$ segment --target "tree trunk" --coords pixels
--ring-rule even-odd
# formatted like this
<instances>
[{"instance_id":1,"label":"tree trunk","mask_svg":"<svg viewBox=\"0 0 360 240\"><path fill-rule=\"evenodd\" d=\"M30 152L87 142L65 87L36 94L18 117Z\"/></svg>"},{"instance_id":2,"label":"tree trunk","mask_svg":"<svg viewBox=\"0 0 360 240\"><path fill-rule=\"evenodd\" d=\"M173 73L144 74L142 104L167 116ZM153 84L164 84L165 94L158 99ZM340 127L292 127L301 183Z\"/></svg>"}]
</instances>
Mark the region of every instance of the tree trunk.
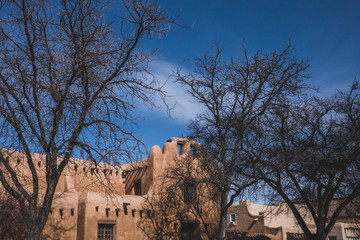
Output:
<instances>
[{"instance_id":1,"label":"tree trunk","mask_svg":"<svg viewBox=\"0 0 360 240\"><path fill-rule=\"evenodd\" d=\"M39 240L40 238L40 236L42 228L39 228L39 227L35 225L36 226L33 226L29 227L27 234L27 240Z\"/></svg>"},{"instance_id":2,"label":"tree trunk","mask_svg":"<svg viewBox=\"0 0 360 240\"><path fill-rule=\"evenodd\" d=\"M33 219L29 221L29 219L25 219L25 221L27 221L28 230L27 231L27 240L39 240L41 235L42 231L43 230L48 218L48 214L40 210L37 217L36 214L32 214L33 218Z\"/></svg>"},{"instance_id":3,"label":"tree trunk","mask_svg":"<svg viewBox=\"0 0 360 240\"><path fill-rule=\"evenodd\" d=\"M220 213L219 232L218 239L221 240L225 240L226 238L226 233L227 215L227 209L228 211L227 203L228 191L222 191L221 194L221 201L220 208L221 206Z\"/></svg>"},{"instance_id":4,"label":"tree trunk","mask_svg":"<svg viewBox=\"0 0 360 240\"><path fill-rule=\"evenodd\" d=\"M317 226L317 231L315 236L314 239L319 240L326 240L327 238L327 234L325 228L325 224L324 222L323 226Z\"/></svg>"}]
</instances>

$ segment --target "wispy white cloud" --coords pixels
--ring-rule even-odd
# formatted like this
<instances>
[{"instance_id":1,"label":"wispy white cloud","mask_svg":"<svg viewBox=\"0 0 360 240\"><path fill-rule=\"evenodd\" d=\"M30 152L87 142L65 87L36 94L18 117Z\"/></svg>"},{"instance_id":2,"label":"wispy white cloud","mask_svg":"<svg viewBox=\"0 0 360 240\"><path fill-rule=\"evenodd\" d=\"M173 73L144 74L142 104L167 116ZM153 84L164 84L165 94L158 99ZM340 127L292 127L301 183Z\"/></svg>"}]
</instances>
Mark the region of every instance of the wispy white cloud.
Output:
<instances>
[{"instance_id":1,"label":"wispy white cloud","mask_svg":"<svg viewBox=\"0 0 360 240\"><path fill-rule=\"evenodd\" d=\"M151 71L156 77L160 84L164 84L163 90L165 91L167 96L168 96L167 101L170 107L173 106L175 107L170 111L170 115L178 121L189 123L188 122L196 117L196 115L204 111L204 108L199 104L194 101L186 92L186 88L181 86L174 82L175 78L171 76L173 71L177 66L169 62L163 61L157 61L152 63L150 67ZM163 113L161 114L167 114L164 109L157 110ZM161 104L158 99L158 105Z\"/></svg>"}]
</instances>

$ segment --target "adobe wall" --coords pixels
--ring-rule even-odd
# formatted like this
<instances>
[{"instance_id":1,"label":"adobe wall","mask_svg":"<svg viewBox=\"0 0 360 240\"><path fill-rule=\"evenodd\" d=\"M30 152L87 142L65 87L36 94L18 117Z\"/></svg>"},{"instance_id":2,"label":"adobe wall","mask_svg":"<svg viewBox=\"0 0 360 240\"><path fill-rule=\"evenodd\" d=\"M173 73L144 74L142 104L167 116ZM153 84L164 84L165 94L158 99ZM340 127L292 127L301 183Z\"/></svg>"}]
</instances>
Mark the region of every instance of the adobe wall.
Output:
<instances>
[{"instance_id":1,"label":"adobe wall","mask_svg":"<svg viewBox=\"0 0 360 240\"><path fill-rule=\"evenodd\" d=\"M161 176L164 170L167 159L160 149L157 145L151 148L151 149L148 157L140 161L119 166L108 165L100 163L96 165L90 162L77 159L73 159L64 172L56 192L64 192L58 195L67 196L64 198L60 197L54 200L53 207L53 213L50 217L47 226L44 232L54 238L61 234L48 227L57 220L57 226L68 231L58 239L97 239L98 223L108 223L114 225L114 233L117 240L140 239L144 239L144 233L137 227L139 220L148 217L149 209L144 208L144 196L134 196L134 189L128 189L129 194L125 194L125 188L131 186L128 180L132 181L136 178L138 169L145 169L141 176L141 191L142 195L151 194L151 188L153 187L154 177ZM60 209L64 210L62 218L59 213ZM71 216L71 211L74 211L74 216Z\"/></svg>"},{"instance_id":2,"label":"adobe wall","mask_svg":"<svg viewBox=\"0 0 360 240\"><path fill-rule=\"evenodd\" d=\"M154 177L152 190L148 196L156 213L164 212L172 218L155 217L152 224L160 226L161 230L153 226L153 231L160 230L163 232L162 238L166 238L166 236L173 236L180 233L182 223L194 224L198 224L198 232L202 239L214 239L208 235L216 232L218 220L219 209L215 206L214 202L209 193L209 189L204 184L196 183L196 191L199 193L194 202L190 204L184 202L184 179L188 178L193 179L199 179L199 174L206 174L199 169L199 160L196 155L195 150L199 145L194 142L184 138L172 138L164 144L162 151L159 147L153 147L150 152L149 156L152 160L152 165ZM152 234L153 239L159 239L160 235ZM171 177L163 178L167 175ZM143 222L147 228L146 222Z\"/></svg>"},{"instance_id":3,"label":"adobe wall","mask_svg":"<svg viewBox=\"0 0 360 240\"><path fill-rule=\"evenodd\" d=\"M98 223L107 223L114 224L115 238L120 240L145 239L143 231L139 228L139 224L145 221L154 209L150 209L146 200L154 196L162 184L167 170L176 165L176 161L187 156L191 156L190 149L191 141L181 138L173 138L165 143L162 149L158 146L154 146L150 149L149 156L140 161L119 166L101 163L95 163L79 159L72 159L65 169L58 183L55 196L46 226L43 232L43 236L48 239L97 239ZM8 151L12 164L20 174L24 183L29 183L28 179L31 175L22 152ZM40 154L32 154L33 161L40 180L40 190L45 191L45 156ZM134 182L141 181L141 196L136 196ZM189 214L187 219L198 219L194 214ZM213 207L207 203L206 208L212 211ZM31 184L26 184L27 189L31 190ZM178 145L181 145L179 153ZM183 211L187 210L185 206Z\"/></svg>"},{"instance_id":4,"label":"adobe wall","mask_svg":"<svg viewBox=\"0 0 360 240\"><path fill-rule=\"evenodd\" d=\"M60 178L56 188L56 192L74 191L72 190L81 191L88 191L103 192L105 191L103 182L109 183L109 185L120 194L123 194L123 186L121 176L121 166L117 166L103 163L96 163L84 160L72 158L69 163L65 168L63 173ZM31 172L28 166L25 154L21 152L3 149L2 151L8 156L10 164L17 174L20 182L25 188L31 191L32 187L31 176ZM46 177L45 173L46 169L45 162L45 155L33 153L31 155L35 169L37 173L39 182L39 187L40 191L46 191ZM58 161L60 164L61 158L60 156Z\"/></svg>"},{"instance_id":5,"label":"adobe wall","mask_svg":"<svg viewBox=\"0 0 360 240\"><path fill-rule=\"evenodd\" d=\"M250 235L259 234L264 234L274 240L287 240L287 233L302 233L301 229L292 213L286 204L266 205L262 205L250 203L250 201L246 201L240 200L238 205L234 205L229 208L228 215L234 212L237 216L237 223L235 226L229 225L227 229L230 231L246 232ZM358 237L354 231L346 231L347 229L356 228L360 226L347 223L336 222L328 237L336 237L337 240L345 240L352 237ZM307 215L303 207L301 211L307 224L312 232L316 232L316 227L313 223L310 215Z\"/></svg>"},{"instance_id":6,"label":"adobe wall","mask_svg":"<svg viewBox=\"0 0 360 240\"><path fill-rule=\"evenodd\" d=\"M236 225L228 225L227 230L230 231L235 231L243 233L247 233L249 235L263 234L269 237L273 240L282 240L283 238L281 229L281 225L275 226L266 224L268 221L266 215L266 210L265 206L258 205L257 209L256 207L251 209L252 204L248 201L240 201L238 205L233 205L229 207L228 214L228 218L231 213L235 213L237 218ZM230 219L227 220L230 222Z\"/></svg>"}]
</instances>

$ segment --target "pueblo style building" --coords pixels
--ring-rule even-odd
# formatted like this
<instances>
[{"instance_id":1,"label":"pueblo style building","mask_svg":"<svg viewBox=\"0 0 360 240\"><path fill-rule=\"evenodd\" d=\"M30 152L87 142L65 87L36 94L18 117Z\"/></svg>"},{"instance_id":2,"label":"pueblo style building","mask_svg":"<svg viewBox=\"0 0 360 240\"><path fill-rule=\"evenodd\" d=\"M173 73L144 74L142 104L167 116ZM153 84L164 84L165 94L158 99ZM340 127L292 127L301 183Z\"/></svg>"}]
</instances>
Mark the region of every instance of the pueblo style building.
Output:
<instances>
[{"instance_id":1,"label":"pueblo style building","mask_svg":"<svg viewBox=\"0 0 360 240\"><path fill-rule=\"evenodd\" d=\"M306 240L305 236L302 231L291 211L286 204L282 203L271 205L264 205L254 204L246 200L240 200L238 205L234 205L229 208L228 215L228 225L227 230L234 233L251 236L262 234L273 240ZM349 204L349 208L343 211L328 236L328 240L360 240L360 209L357 201ZM309 212L303 211L305 221L312 231L317 231Z\"/></svg>"},{"instance_id":2,"label":"pueblo style building","mask_svg":"<svg viewBox=\"0 0 360 240\"><path fill-rule=\"evenodd\" d=\"M216 239L218 216L219 211L217 201L207 188L201 184L200 174L207 174L199 170L199 159L197 155L197 143L184 138L172 138L165 143L162 149L158 146L152 147L147 157L139 161L122 165L113 165L77 159L72 159L64 171L58 183L50 214L42 235L42 239L55 240L61 239L74 240L115 240L168 239L197 240ZM238 205L231 206L228 212L228 220L227 231L249 236L263 234L273 240L301 240L305 239L299 226L285 204L267 205L254 204L247 201L240 201ZM329 235L328 240L360 240L359 218L349 218L344 212ZM6 152L11 159L11 163L23 177L25 183L30 173L26 171L24 153L7 150L1 150ZM40 187L45 187L45 156L40 154L32 154L39 177ZM355 204L356 216L360 216L360 208ZM311 228L312 223L309 219L308 223ZM0 184L0 195L3 191Z\"/></svg>"},{"instance_id":3,"label":"pueblo style building","mask_svg":"<svg viewBox=\"0 0 360 240\"><path fill-rule=\"evenodd\" d=\"M216 217L217 211L214 203L208 199L202 199L197 192L202 191L201 196L206 196L206 189L202 189L201 185L189 180L197 177L188 170L196 165L197 158L193 156L196 143L184 138L172 138L165 143L162 149L158 146L152 147L147 157L140 161L119 166L76 159L72 159L64 171L57 186L51 212L42 235L42 239L115 240L160 239L212 239L212 234L216 232ZM40 181L44 187L45 181L45 156L40 154L33 155ZM18 166L18 171L27 176L23 153L6 150L14 163ZM186 173L188 178L171 177L172 171Z\"/></svg>"}]
</instances>

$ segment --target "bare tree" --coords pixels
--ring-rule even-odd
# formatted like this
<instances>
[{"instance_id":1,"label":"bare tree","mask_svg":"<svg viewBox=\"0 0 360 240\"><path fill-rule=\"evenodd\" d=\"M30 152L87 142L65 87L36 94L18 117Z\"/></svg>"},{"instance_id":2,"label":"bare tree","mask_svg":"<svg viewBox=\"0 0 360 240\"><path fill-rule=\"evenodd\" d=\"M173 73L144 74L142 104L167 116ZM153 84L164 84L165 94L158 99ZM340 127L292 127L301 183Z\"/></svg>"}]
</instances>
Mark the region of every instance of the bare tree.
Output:
<instances>
[{"instance_id":1,"label":"bare tree","mask_svg":"<svg viewBox=\"0 0 360 240\"><path fill-rule=\"evenodd\" d=\"M145 208L150 210L152 214L150 218L143 218L139 225L142 230L149 239L159 240L164 239L215 239L217 234L217 207L218 200L213 196L214 192L210 190L211 186L204 180L209 179L205 176L207 174L199 163L198 153L192 156L189 152L174 160L174 163L166 170L166 174L157 181L158 185L153 190L152 194L145 197ZM194 145L198 148L198 144ZM188 227L184 226L186 223Z\"/></svg>"},{"instance_id":2,"label":"bare tree","mask_svg":"<svg viewBox=\"0 0 360 240\"><path fill-rule=\"evenodd\" d=\"M226 218L228 208L246 187L254 183L257 179L244 178L240 172L248 170L245 152L254 143L250 134L251 130L261 117L269 111L270 106L283 99L289 98L306 88L302 81L307 77L306 71L309 67L308 63L295 57L290 46L278 51L267 53L259 51L252 55L244 48L239 58L232 58L229 62L223 61L222 54L223 50L217 45L214 55L206 54L201 58L194 59L194 70L186 76L177 70L176 76L178 83L188 88L188 94L192 96L194 100L205 107L205 112L198 114L189 127L193 132L193 138L203 145L204 168L210 168L211 175L208 179L208 183L220 194L220 211L218 239L225 239Z\"/></svg>"},{"instance_id":3,"label":"bare tree","mask_svg":"<svg viewBox=\"0 0 360 240\"><path fill-rule=\"evenodd\" d=\"M253 132L258 142L247 154L254 160L254 167L257 172L256 177L262 179L273 189L275 198L279 201L284 201L291 210L307 239L314 240L325 240L340 215L347 205L360 195L360 118L360 93L359 83L355 81L349 92L340 92L329 99L318 99L314 98L283 103L273 107L271 112L265 116L264 124ZM310 228L309 223L304 217L304 211L316 227L315 232Z\"/></svg>"},{"instance_id":4,"label":"bare tree","mask_svg":"<svg viewBox=\"0 0 360 240\"><path fill-rule=\"evenodd\" d=\"M152 55L141 49L140 44L145 39L151 39L160 37L167 32L173 22L152 0L124 0L111 5L107 2L99 0L69 0L53 1L31 0L5 0L1 2L0 25L0 145L3 149L0 153L0 181L8 193L18 201L21 212L28 229L27 239L38 239L47 219L59 178L70 159L75 154L94 161L108 160L115 161L130 158L132 150L138 147L140 142L132 133L134 119L130 112L139 101L151 105L155 93L163 94L160 87L155 80L150 80L147 67ZM27 181L14 169L13 158L5 148L24 152L26 164L22 169L29 172ZM37 152L45 155L46 171L44 175L45 189L41 189L39 173L34 162L32 152ZM106 14L110 6L116 10L112 12L112 16L119 15L111 18Z\"/></svg>"},{"instance_id":5,"label":"bare tree","mask_svg":"<svg viewBox=\"0 0 360 240\"><path fill-rule=\"evenodd\" d=\"M25 236L26 226L24 222L21 217L21 214L18 207L17 201L7 193L1 190L0 195L0 239L6 240L7 239L22 239L27 236Z\"/></svg>"}]
</instances>

